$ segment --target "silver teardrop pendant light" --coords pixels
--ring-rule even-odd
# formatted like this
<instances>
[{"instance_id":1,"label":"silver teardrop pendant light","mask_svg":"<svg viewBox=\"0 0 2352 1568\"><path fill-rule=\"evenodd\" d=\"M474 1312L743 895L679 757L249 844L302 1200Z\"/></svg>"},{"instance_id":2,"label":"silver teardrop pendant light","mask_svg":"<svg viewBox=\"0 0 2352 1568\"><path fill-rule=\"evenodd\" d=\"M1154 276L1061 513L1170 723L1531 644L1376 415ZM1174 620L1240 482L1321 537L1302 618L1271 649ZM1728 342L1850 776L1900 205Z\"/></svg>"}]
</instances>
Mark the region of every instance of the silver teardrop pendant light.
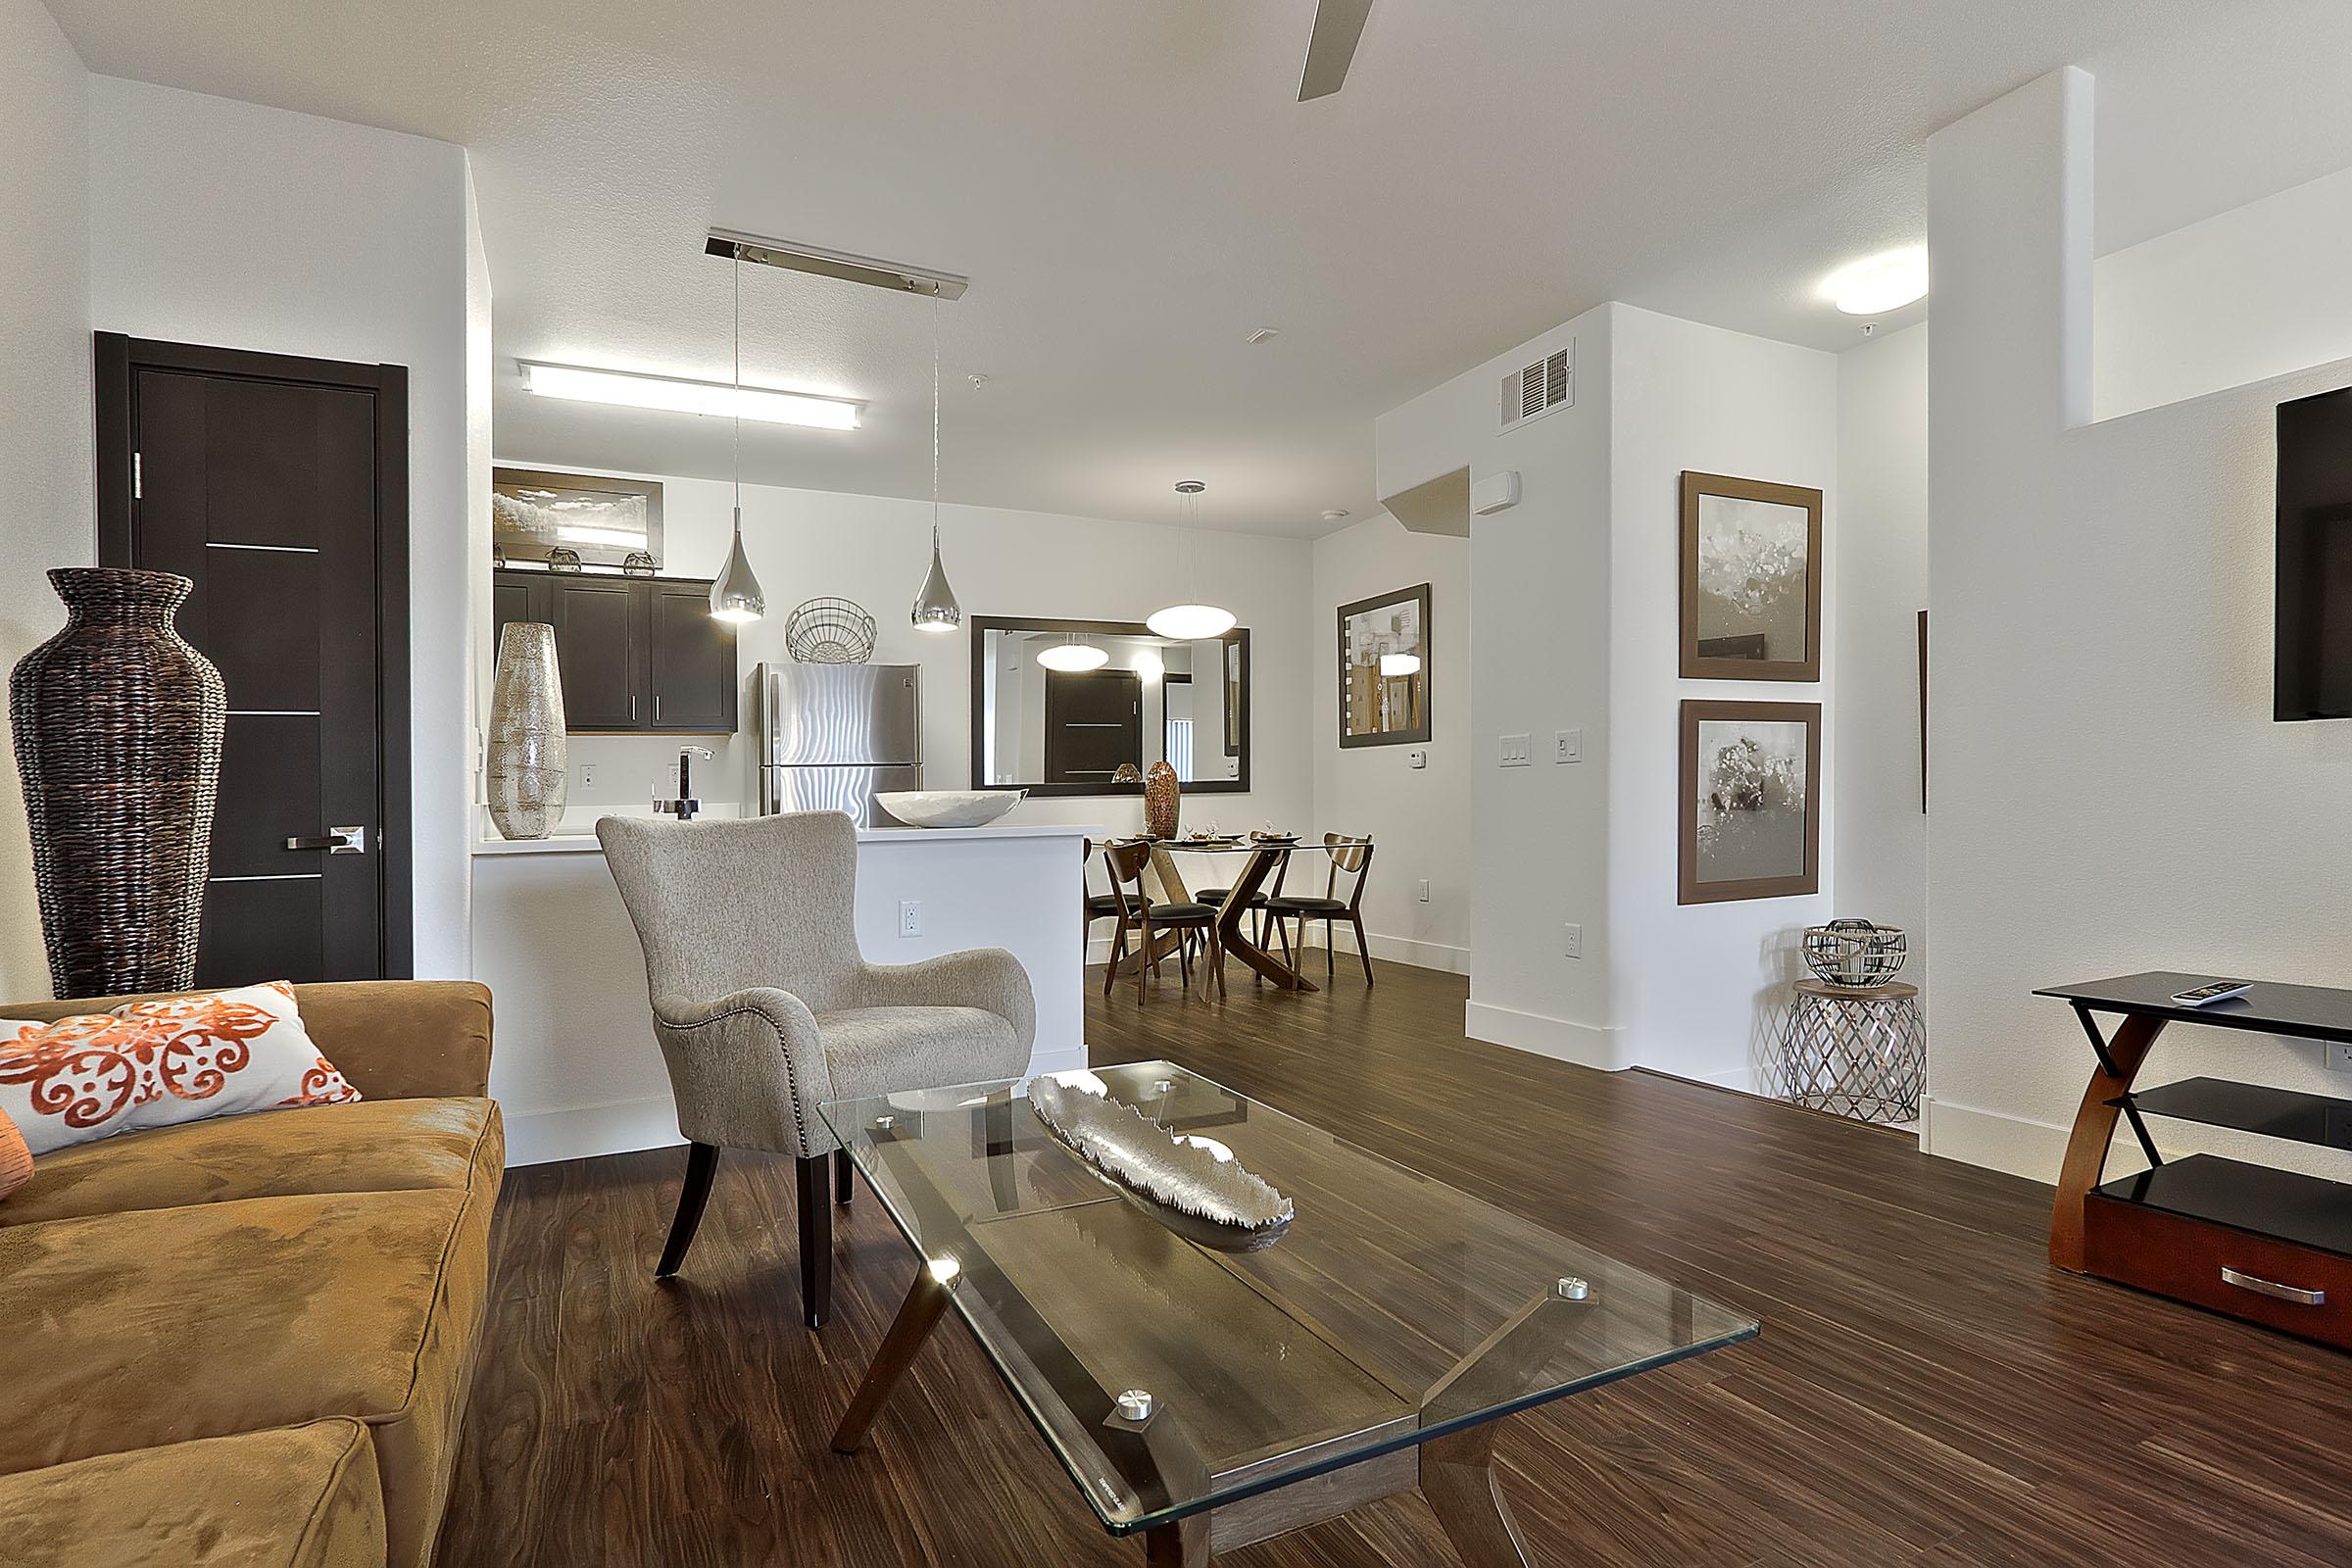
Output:
<instances>
[{"instance_id":1,"label":"silver teardrop pendant light","mask_svg":"<svg viewBox=\"0 0 2352 1568\"><path fill-rule=\"evenodd\" d=\"M934 295L932 311L934 362L934 401L932 471L933 550L928 573L912 605L910 622L918 630L934 633L952 632L959 626L962 613L945 573L940 537L941 367L938 298Z\"/></svg>"},{"instance_id":2,"label":"silver teardrop pendant light","mask_svg":"<svg viewBox=\"0 0 2352 1568\"><path fill-rule=\"evenodd\" d=\"M731 546L723 567L712 585L709 599L712 617L739 625L759 620L764 614L765 597L747 557L741 527L740 437L740 298L742 263L739 257L733 264L734 305L733 337L733 383L737 393L737 407L731 416L733 428L733 530Z\"/></svg>"},{"instance_id":3,"label":"silver teardrop pendant light","mask_svg":"<svg viewBox=\"0 0 2352 1568\"><path fill-rule=\"evenodd\" d=\"M1147 616L1147 627L1156 635L1175 641L1200 641L1221 637L1235 626L1237 617L1226 609L1196 601L1169 605ZM1185 523L1176 545L1178 561L1170 564L1179 567L1187 549L1188 538L1194 531L1193 498L1204 491L1205 485L1200 480L1183 480L1174 487L1182 499ZM1191 541L1194 560L1191 573L1175 572L1181 593L1183 581L1190 580L1197 593L1199 585L1198 541Z\"/></svg>"}]
</instances>

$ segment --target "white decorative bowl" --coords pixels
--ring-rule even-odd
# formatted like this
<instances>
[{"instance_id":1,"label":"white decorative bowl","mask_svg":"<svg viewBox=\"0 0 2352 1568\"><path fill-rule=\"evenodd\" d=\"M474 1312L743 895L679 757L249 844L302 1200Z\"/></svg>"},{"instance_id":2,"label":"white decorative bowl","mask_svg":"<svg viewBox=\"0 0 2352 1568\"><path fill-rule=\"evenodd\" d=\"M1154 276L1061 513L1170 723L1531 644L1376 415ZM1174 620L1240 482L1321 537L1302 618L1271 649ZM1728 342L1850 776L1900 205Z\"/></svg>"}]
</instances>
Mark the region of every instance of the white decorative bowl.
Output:
<instances>
[{"instance_id":1,"label":"white decorative bowl","mask_svg":"<svg viewBox=\"0 0 2352 1568\"><path fill-rule=\"evenodd\" d=\"M984 826L1004 814L1025 798L1026 790L878 792L874 798L878 806L900 821L916 828L956 828Z\"/></svg>"}]
</instances>

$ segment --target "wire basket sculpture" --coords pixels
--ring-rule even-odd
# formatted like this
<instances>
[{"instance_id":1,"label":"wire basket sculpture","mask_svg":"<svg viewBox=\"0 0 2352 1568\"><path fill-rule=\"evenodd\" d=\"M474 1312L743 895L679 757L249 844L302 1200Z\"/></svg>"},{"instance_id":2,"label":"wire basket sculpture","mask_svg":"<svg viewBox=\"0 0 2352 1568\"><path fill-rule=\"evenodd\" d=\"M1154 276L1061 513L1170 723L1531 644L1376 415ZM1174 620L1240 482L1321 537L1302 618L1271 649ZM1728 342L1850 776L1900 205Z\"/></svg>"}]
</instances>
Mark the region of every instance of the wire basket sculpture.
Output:
<instances>
[{"instance_id":1,"label":"wire basket sculpture","mask_svg":"<svg viewBox=\"0 0 2352 1568\"><path fill-rule=\"evenodd\" d=\"M1902 929L1878 925L1864 919L1837 919L1827 925L1805 929L1802 940L1802 955L1813 975L1828 985L1854 991L1889 983L1902 968L1907 956L1907 938Z\"/></svg>"},{"instance_id":2,"label":"wire basket sculpture","mask_svg":"<svg viewBox=\"0 0 2352 1568\"><path fill-rule=\"evenodd\" d=\"M796 661L812 663L851 664L865 662L873 654L878 626L873 616L857 603L834 597L818 597L803 603L790 613L785 624L785 647Z\"/></svg>"}]
</instances>

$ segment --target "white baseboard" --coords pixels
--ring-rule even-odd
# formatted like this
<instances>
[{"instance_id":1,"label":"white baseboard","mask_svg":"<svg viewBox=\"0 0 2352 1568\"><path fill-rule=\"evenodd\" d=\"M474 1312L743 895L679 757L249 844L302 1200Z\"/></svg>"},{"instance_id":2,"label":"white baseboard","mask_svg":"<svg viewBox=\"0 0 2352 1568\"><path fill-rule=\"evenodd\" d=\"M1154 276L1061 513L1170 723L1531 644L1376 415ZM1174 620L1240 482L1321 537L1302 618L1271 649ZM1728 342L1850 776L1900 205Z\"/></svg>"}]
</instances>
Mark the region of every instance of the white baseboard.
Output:
<instances>
[{"instance_id":1,"label":"white baseboard","mask_svg":"<svg viewBox=\"0 0 2352 1568\"><path fill-rule=\"evenodd\" d=\"M506 1116L508 1168L514 1168L563 1160L682 1145L673 1100L665 1095L643 1100Z\"/></svg>"},{"instance_id":2,"label":"white baseboard","mask_svg":"<svg viewBox=\"0 0 2352 1568\"><path fill-rule=\"evenodd\" d=\"M1465 1003L1464 1029L1471 1038L1607 1071L1617 1071L1633 1064L1624 1058L1625 1031L1523 1012L1473 1001Z\"/></svg>"},{"instance_id":3,"label":"white baseboard","mask_svg":"<svg viewBox=\"0 0 2352 1568\"><path fill-rule=\"evenodd\" d=\"M682 1145L673 1099L666 1095L634 1101L507 1116L507 1167L511 1168ZM1034 1053L1028 1069L1031 1074L1079 1070L1089 1064L1088 1049L1082 1045Z\"/></svg>"},{"instance_id":4,"label":"white baseboard","mask_svg":"<svg viewBox=\"0 0 2352 1568\"><path fill-rule=\"evenodd\" d=\"M2062 1165L2071 1130L2065 1126L1938 1100L1931 1095L1922 1103L1921 1150L1934 1155L1998 1170L2045 1184L2054 1184Z\"/></svg>"}]
</instances>

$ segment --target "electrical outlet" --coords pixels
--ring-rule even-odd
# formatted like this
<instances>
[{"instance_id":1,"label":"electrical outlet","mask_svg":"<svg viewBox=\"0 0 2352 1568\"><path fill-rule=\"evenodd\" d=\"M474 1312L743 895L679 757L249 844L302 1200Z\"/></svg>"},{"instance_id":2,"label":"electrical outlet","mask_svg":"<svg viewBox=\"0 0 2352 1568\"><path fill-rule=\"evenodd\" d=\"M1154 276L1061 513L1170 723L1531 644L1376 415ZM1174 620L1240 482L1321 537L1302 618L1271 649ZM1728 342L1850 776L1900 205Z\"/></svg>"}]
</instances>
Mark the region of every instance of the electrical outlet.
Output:
<instances>
[{"instance_id":1,"label":"electrical outlet","mask_svg":"<svg viewBox=\"0 0 2352 1568\"><path fill-rule=\"evenodd\" d=\"M1432 896L1430 879L1418 879L1417 884L1417 902L1430 903Z\"/></svg>"},{"instance_id":2,"label":"electrical outlet","mask_svg":"<svg viewBox=\"0 0 2352 1568\"><path fill-rule=\"evenodd\" d=\"M579 769L580 783L583 790L589 790L594 788L596 784L596 765L592 763L583 763Z\"/></svg>"},{"instance_id":3,"label":"electrical outlet","mask_svg":"<svg viewBox=\"0 0 2352 1568\"><path fill-rule=\"evenodd\" d=\"M2352 1072L2352 1043L2328 1042L2326 1052L2326 1065L2331 1070L2342 1072Z\"/></svg>"},{"instance_id":4,"label":"electrical outlet","mask_svg":"<svg viewBox=\"0 0 2352 1568\"><path fill-rule=\"evenodd\" d=\"M920 901L904 900L899 902L899 935L903 938L915 937L922 934Z\"/></svg>"},{"instance_id":5,"label":"electrical outlet","mask_svg":"<svg viewBox=\"0 0 2352 1568\"><path fill-rule=\"evenodd\" d=\"M1530 736L1526 734L1501 735L1499 762L1502 766L1527 766L1531 764Z\"/></svg>"},{"instance_id":6,"label":"electrical outlet","mask_svg":"<svg viewBox=\"0 0 2352 1568\"><path fill-rule=\"evenodd\" d=\"M1582 732L1580 728L1556 731L1554 762L1561 763L1574 763L1582 761Z\"/></svg>"},{"instance_id":7,"label":"electrical outlet","mask_svg":"<svg viewBox=\"0 0 2352 1568\"><path fill-rule=\"evenodd\" d=\"M1409 749L1406 755L1406 763L1409 768L1418 769L1425 768L1427 764L1427 753L1424 749Z\"/></svg>"},{"instance_id":8,"label":"electrical outlet","mask_svg":"<svg viewBox=\"0 0 2352 1568\"><path fill-rule=\"evenodd\" d=\"M1583 940L1581 923L1567 923L1564 928L1563 948L1564 956L1570 958L1580 959L1583 956Z\"/></svg>"}]
</instances>

